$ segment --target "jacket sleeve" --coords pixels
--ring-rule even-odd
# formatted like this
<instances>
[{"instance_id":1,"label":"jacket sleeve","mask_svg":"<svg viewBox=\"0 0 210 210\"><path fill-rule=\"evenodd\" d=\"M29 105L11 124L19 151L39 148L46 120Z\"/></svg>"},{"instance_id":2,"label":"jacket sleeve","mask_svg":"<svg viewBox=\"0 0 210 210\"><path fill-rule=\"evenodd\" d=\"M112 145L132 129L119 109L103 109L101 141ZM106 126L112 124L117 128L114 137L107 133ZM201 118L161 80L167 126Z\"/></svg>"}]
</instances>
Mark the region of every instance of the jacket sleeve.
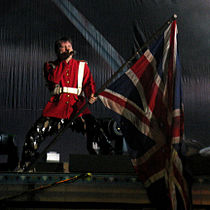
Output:
<instances>
[{"instance_id":1,"label":"jacket sleeve","mask_svg":"<svg viewBox=\"0 0 210 210\"><path fill-rule=\"evenodd\" d=\"M96 89L96 85L92 75L88 66L86 62L84 71L83 84L83 90L85 94L85 95L88 99L93 92L95 95Z\"/></svg>"},{"instance_id":2,"label":"jacket sleeve","mask_svg":"<svg viewBox=\"0 0 210 210\"><path fill-rule=\"evenodd\" d=\"M44 76L46 84L46 85L50 91L50 92L53 91L53 90L55 86L55 84L53 80L52 79L48 79L52 77L52 75L51 77L53 70L54 72L55 66L53 62L47 62L45 63L44 64Z\"/></svg>"},{"instance_id":3,"label":"jacket sleeve","mask_svg":"<svg viewBox=\"0 0 210 210\"><path fill-rule=\"evenodd\" d=\"M46 76L46 79L50 82L54 83L55 84L59 84L59 83L61 80L63 73L62 68L63 70L62 66L63 64L56 61L54 62L49 62L45 63L45 67L44 67L46 74L45 72Z\"/></svg>"}]
</instances>

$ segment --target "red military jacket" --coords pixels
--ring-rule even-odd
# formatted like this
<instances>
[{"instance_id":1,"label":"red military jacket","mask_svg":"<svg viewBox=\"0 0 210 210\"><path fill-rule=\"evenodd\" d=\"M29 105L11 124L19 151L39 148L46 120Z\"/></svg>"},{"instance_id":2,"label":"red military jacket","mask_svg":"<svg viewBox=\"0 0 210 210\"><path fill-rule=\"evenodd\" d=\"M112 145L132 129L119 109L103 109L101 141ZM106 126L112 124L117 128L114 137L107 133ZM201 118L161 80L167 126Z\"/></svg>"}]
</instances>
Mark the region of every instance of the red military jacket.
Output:
<instances>
[{"instance_id":1,"label":"red military jacket","mask_svg":"<svg viewBox=\"0 0 210 210\"><path fill-rule=\"evenodd\" d=\"M58 84L62 87L77 88L78 82L78 70L80 61L76 60L72 58L67 64L65 60L61 62L57 61L45 63L44 69L45 77L48 81L53 87ZM51 96L51 97L43 111L43 116L48 117L64 118L64 119L72 117L70 115L77 113L86 102L85 97L83 96L78 96L77 94L69 93L61 93L58 95ZM87 98L90 98L91 93L95 93L95 83L92 76L87 63L85 63L84 70L83 80L82 85L82 90ZM79 116L90 113L88 106Z\"/></svg>"}]
</instances>

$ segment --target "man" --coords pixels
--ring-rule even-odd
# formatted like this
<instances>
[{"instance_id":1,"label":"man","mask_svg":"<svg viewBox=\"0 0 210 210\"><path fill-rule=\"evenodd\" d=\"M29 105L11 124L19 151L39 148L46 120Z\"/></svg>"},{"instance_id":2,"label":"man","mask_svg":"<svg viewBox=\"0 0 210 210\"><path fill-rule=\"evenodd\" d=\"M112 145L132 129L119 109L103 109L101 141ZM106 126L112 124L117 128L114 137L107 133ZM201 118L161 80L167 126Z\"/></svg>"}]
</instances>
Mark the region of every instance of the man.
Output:
<instances>
[{"instance_id":1,"label":"man","mask_svg":"<svg viewBox=\"0 0 210 210\"><path fill-rule=\"evenodd\" d=\"M73 117L78 115L77 119L71 123L70 127L78 132L82 132L87 138L87 149L90 154L97 154L97 152L94 148L94 145L97 144L97 150L99 147L102 154L108 154L111 152L112 148L110 143L96 122L88 107L81 113L77 114L86 103L86 97L91 105L96 101L95 92L95 83L88 66L86 62L73 59L74 51L72 45L72 39L64 37L55 42L55 52L58 59L52 62L45 63L44 68L44 74L47 84L52 95L44 109L41 117L36 122L29 131L26 136L22 154L22 160L20 165L23 170L38 157L38 149L40 144L47 136L56 134L61 129L68 124Z\"/></svg>"}]
</instances>

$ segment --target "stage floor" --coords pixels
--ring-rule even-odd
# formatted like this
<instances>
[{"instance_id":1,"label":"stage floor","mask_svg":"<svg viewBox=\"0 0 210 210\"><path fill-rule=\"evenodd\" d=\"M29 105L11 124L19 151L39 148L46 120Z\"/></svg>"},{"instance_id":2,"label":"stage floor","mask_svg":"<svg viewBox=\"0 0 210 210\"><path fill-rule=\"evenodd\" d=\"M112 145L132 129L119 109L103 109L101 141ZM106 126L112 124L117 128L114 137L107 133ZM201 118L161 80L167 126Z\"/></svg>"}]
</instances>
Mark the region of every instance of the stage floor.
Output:
<instances>
[{"instance_id":1,"label":"stage floor","mask_svg":"<svg viewBox=\"0 0 210 210\"><path fill-rule=\"evenodd\" d=\"M91 169L93 171L88 171L88 167L83 166L83 169L80 164L81 171L76 171L76 167L69 167L69 163L58 163L60 164L47 163L38 165L38 171L34 173L26 173L4 172L0 172L0 209L73 209L145 209L153 209L149 201L145 190L143 186L126 162L126 160L121 160L125 167L123 172L113 166L109 173L106 168L100 169L99 171ZM192 157L189 166L192 169L193 175L192 196L194 209L210 209L210 175L208 165L201 167L205 163L202 158ZM68 170L72 168L75 170L70 171ZM116 160L115 164L119 164ZM88 172L92 172L92 174L88 174ZM204 168L204 170L199 169Z\"/></svg>"},{"instance_id":2,"label":"stage floor","mask_svg":"<svg viewBox=\"0 0 210 210\"><path fill-rule=\"evenodd\" d=\"M59 173L24 173L20 174L14 173L0 173L0 196L1 202L1 207L14 208L32 208L51 208L58 209L62 208L73 209L149 209L152 207L147 197L146 191L136 176L127 174L92 174L90 177L85 174ZM210 208L210 177L201 176L197 177L194 177L194 183L192 188L193 204L196 209L207 209L208 205ZM71 180L81 175L81 177L75 181Z\"/></svg>"}]
</instances>

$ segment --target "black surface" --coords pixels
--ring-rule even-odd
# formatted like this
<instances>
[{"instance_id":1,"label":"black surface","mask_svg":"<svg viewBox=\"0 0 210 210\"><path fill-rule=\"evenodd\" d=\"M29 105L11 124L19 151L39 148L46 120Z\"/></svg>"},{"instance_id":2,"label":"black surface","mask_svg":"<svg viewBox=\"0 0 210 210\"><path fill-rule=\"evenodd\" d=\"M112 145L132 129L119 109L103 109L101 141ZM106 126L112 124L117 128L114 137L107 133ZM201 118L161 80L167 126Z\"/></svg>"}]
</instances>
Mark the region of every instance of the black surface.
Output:
<instances>
[{"instance_id":1,"label":"black surface","mask_svg":"<svg viewBox=\"0 0 210 210\"><path fill-rule=\"evenodd\" d=\"M99 156L91 155L70 155L69 160L69 171L72 172L82 172L101 173L124 173L135 174L135 172L128 156L120 155L107 156L97 155Z\"/></svg>"}]
</instances>

